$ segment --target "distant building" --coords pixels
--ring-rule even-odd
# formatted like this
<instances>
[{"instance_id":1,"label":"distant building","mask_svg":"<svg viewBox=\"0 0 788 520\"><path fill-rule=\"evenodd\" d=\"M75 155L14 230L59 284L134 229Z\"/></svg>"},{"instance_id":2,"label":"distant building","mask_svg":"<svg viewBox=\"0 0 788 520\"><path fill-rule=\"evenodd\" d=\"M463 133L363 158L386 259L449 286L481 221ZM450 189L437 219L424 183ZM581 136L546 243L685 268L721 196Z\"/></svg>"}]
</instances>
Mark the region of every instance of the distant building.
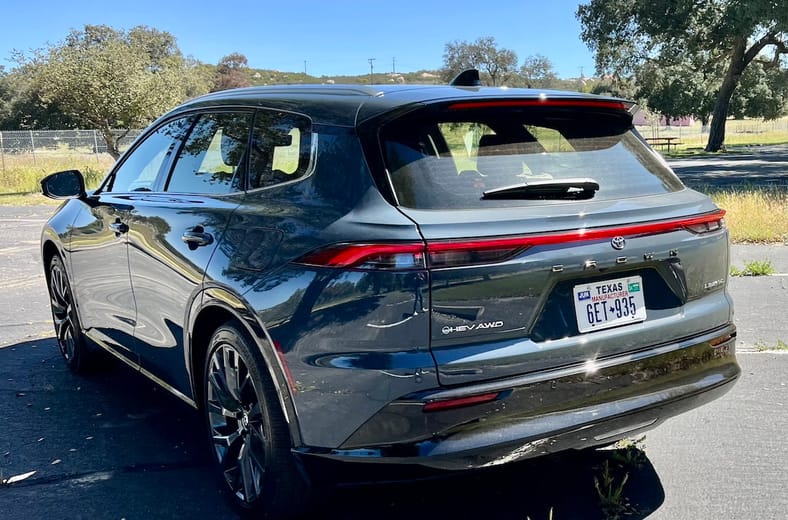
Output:
<instances>
[{"instance_id":1,"label":"distant building","mask_svg":"<svg viewBox=\"0 0 788 520\"><path fill-rule=\"evenodd\" d=\"M649 114L644 110L639 110L635 115L633 119L633 124L637 126L647 126L655 123L661 126L688 127L694 125L694 118L688 116L679 118L673 118L669 121L663 116L659 116L658 120L654 119L658 116L655 114Z\"/></svg>"}]
</instances>

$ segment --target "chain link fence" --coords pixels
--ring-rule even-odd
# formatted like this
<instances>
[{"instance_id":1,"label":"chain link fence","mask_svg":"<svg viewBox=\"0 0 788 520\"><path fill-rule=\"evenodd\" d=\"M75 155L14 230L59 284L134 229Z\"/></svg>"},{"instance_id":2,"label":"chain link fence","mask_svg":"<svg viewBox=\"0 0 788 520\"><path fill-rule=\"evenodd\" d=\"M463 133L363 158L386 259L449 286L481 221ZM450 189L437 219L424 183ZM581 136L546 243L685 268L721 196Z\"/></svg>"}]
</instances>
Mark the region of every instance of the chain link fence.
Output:
<instances>
[{"instance_id":1,"label":"chain link fence","mask_svg":"<svg viewBox=\"0 0 788 520\"><path fill-rule=\"evenodd\" d=\"M38 159L78 154L83 156L94 155L98 157L107 153L106 141L98 130L25 130L23 131L0 131L0 167L4 173L9 163L16 159L26 159L35 164ZM119 141L119 149L122 151L129 146L136 137L140 134L141 130L115 130L114 134L119 137L126 133Z\"/></svg>"}]
</instances>

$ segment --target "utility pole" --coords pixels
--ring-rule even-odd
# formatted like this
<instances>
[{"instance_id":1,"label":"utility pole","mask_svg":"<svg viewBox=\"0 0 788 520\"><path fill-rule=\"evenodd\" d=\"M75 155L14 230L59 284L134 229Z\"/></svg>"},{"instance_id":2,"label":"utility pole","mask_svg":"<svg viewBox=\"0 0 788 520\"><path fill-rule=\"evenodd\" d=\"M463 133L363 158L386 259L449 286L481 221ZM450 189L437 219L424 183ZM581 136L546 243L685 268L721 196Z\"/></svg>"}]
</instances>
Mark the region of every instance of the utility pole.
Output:
<instances>
[{"instance_id":1,"label":"utility pole","mask_svg":"<svg viewBox=\"0 0 788 520\"><path fill-rule=\"evenodd\" d=\"M370 84L373 84L373 73L374 69L373 62L374 62L376 58L369 58L368 60L370 67Z\"/></svg>"},{"instance_id":2,"label":"utility pole","mask_svg":"<svg viewBox=\"0 0 788 520\"><path fill-rule=\"evenodd\" d=\"M304 74L307 75L307 60L304 60Z\"/></svg>"},{"instance_id":3,"label":"utility pole","mask_svg":"<svg viewBox=\"0 0 788 520\"><path fill-rule=\"evenodd\" d=\"M392 74L396 74L396 67L395 69L396 58L394 57L392 57Z\"/></svg>"}]
</instances>

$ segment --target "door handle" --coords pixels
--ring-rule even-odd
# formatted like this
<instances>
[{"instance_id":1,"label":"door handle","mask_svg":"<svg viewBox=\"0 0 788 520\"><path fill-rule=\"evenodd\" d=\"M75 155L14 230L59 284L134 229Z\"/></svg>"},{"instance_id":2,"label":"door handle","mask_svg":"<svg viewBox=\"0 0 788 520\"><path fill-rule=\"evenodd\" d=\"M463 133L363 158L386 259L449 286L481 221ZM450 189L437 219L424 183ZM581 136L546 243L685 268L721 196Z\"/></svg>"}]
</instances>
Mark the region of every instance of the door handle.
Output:
<instances>
[{"instance_id":1,"label":"door handle","mask_svg":"<svg viewBox=\"0 0 788 520\"><path fill-rule=\"evenodd\" d=\"M196 227L188 229L183 233L182 238L183 242L187 244L190 249L196 249L196 247L208 245L213 242L213 238L210 233L206 233L201 226L196 226Z\"/></svg>"},{"instance_id":2,"label":"door handle","mask_svg":"<svg viewBox=\"0 0 788 520\"><path fill-rule=\"evenodd\" d=\"M124 223L118 218L115 222L111 223L109 226L114 232L118 236L127 233L129 229L128 225Z\"/></svg>"}]
</instances>

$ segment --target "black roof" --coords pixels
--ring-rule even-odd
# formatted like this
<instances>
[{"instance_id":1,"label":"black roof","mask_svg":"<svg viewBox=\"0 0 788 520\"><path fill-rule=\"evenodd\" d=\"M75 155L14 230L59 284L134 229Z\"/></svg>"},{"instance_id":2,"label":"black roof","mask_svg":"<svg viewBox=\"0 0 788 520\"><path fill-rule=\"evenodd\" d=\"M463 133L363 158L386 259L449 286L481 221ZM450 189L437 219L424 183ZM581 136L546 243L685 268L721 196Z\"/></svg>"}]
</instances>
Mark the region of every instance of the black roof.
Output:
<instances>
[{"instance_id":1,"label":"black roof","mask_svg":"<svg viewBox=\"0 0 788 520\"><path fill-rule=\"evenodd\" d=\"M364 121L408 105L441 101L515 98L578 99L614 99L576 92L498 87L458 87L446 85L280 85L231 89L208 94L194 99L173 110L167 116L197 108L209 106L262 106L309 115L315 123L345 126L355 126Z\"/></svg>"}]
</instances>

